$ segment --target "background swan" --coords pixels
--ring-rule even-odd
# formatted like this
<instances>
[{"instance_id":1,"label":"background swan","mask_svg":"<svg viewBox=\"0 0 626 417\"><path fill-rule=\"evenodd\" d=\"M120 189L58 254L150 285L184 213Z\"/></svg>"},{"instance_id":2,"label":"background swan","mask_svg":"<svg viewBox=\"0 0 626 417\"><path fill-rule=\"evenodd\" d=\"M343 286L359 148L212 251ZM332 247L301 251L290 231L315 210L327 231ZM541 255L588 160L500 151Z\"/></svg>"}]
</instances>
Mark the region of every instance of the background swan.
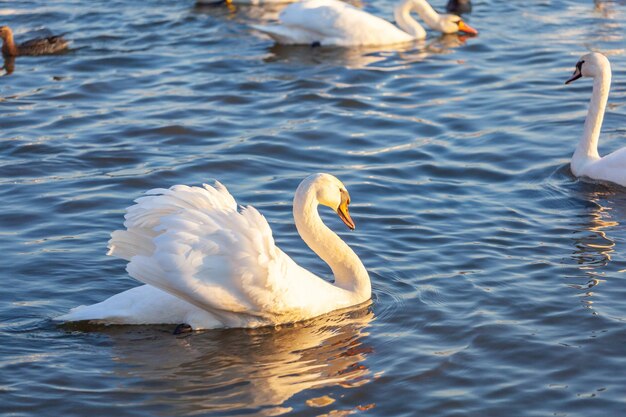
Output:
<instances>
[{"instance_id":1,"label":"background swan","mask_svg":"<svg viewBox=\"0 0 626 417\"><path fill-rule=\"evenodd\" d=\"M245 5L255 6L272 5L276 5L290 3L295 2L300 0L199 0L195 2L197 6L203 6L216 5L224 3L228 4Z\"/></svg>"},{"instance_id":2,"label":"background swan","mask_svg":"<svg viewBox=\"0 0 626 417\"><path fill-rule=\"evenodd\" d=\"M603 157L598 156L598 142L609 93L611 81L611 70L609 60L603 55L599 53L590 53L581 57L576 66L574 73L564 84L568 84L582 77L593 77L593 89L588 111L585 121L583 134L573 155L571 162L571 172L578 177L587 177L592 179L611 182L626 186L626 148L622 148Z\"/></svg>"},{"instance_id":3,"label":"background swan","mask_svg":"<svg viewBox=\"0 0 626 417\"><path fill-rule=\"evenodd\" d=\"M443 33L455 33L461 31L471 34L477 34L477 31L469 26L457 15L446 14L440 15L424 0L403 0L394 8L394 16L399 28L387 21L338 0L307 0L287 6L281 13L279 25L253 25L254 28L268 35L280 44L301 44L351 46L365 46L395 44L423 39L427 36L424 28L409 15L413 11L417 12L428 26Z\"/></svg>"},{"instance_id":4,"label":"background swan","mask_svg":"<svg viewBox=\"0 0 626 417\"><path fill-rule=\"evenodd\" d=\"M355 227L348 211L350 197L344 185L334 176L327 174L314 174L302 181L295 193L293 210L296 227L306 244L330 266L336 279L333 285L301 267L275 245L269 224L257 210L249 206L238 211L236 202L223 185L218 182L213 186L193 187L179 185L166 189L151 190L126 211L125 229L113 232L109 245L109 254L128 260L127 272L133 277L147 284L121 293L95 305L78 307L57 319L64 321L86 320L122 324L186 323L195 329L226 327L254 327L299 321L367 301L371 295L371 285L367 271L358 257L343 241L322 222L317 210L319 204L331 207L351 230Z\"/></svg>"}]
</instances>

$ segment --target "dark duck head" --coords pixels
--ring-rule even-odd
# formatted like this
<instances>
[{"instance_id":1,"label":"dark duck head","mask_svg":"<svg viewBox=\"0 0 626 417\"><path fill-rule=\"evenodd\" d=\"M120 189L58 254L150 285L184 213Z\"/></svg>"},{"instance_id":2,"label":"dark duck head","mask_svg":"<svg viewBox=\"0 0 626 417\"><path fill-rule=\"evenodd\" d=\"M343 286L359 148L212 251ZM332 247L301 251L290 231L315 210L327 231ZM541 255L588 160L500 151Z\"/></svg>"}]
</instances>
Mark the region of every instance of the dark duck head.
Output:
<instances>
[{"instance_id":1,"label":"dark duck head","mask_svg":"<svg viewBox=\"0 0 626 417\"><path fill-rule=\"evenodd\" d=\"M446 7L447 12L459 15L462 14L471 12L472 8L471 0L449 0Z\"/></svg>"}]
</instances>

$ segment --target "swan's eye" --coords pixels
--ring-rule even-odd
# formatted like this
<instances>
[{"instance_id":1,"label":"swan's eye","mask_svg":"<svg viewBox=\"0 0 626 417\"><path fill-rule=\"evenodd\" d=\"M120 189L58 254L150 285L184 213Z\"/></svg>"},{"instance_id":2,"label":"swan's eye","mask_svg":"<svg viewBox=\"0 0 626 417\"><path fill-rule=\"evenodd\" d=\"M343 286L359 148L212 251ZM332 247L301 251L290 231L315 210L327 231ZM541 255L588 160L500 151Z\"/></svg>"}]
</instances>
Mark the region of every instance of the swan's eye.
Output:
<instances>
[{"instance_id":1,"label":"swan's eye","mask_svg":"<svg viewBox=\"0 0 626 417\"><path fill-rule=\"evenodd\" d=\"M346 189L342 188L339 189L342 200L345 198L346 205L349 205L350 203L350 197Z\"/></svg>"},{"instance_id":2,"label":"swan's eye","mask_svg":"<svg viewBox=\"0 0 626 417\"><path fill-rule=\"evenodd\" d=\"M576 68L578 71L582 71L582 64L586 61L582 60L580 61L576 64Z\"/></svg>"}]
</instances>

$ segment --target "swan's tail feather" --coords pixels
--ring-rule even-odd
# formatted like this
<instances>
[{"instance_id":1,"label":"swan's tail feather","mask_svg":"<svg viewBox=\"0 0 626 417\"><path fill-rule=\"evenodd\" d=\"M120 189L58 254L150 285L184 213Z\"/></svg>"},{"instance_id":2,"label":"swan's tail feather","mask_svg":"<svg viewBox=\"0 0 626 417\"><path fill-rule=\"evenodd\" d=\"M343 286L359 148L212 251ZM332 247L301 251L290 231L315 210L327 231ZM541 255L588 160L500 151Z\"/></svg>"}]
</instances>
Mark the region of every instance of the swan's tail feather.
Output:
<instances>
[{"instance_id":1,"label":"swan's tail feather","mask_svg":"<svg viewBox=\"0 0 626 417\"><path fill-rule=\"evenodd\" d=\"M102 309L101 305L102 303L91 305L83 305L73 308L66 314L54 318L51 320L62 322L75 322L79 321L104 322L108 324L124 323L126 322L120 312L113 309L106 312Z\"/></svg>"},{"instance_id":2,"label":"swan's tail feather","mask_svg":"<svg viewBox=\"0 0 626 417\"><path fill-rule=\"evenodd\" d=\"M60 316L54 317L53 320L67 322L71 321L75 321L90 320L91 319L89 314L85 311L88 310L87 306L82 305L71 309L68 313Z\"/></svg>"}]
</instances>

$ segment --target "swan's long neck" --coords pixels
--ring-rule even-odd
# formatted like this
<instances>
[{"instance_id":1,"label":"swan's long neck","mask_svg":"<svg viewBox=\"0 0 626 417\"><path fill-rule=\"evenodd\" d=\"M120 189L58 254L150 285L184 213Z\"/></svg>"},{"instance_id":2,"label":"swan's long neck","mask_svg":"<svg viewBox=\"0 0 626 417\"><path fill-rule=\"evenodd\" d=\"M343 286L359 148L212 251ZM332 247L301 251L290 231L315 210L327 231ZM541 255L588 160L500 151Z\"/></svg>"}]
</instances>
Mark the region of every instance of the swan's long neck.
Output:
<instances>
[{"instance_id":1,"label":"swan's long neck","mask_svg":"<svg viewBox=\"0 0 626 417\"><path fill-rule=\"evenodd\" d=\"M413 11L417 12L419 15L429 27L437 29L440 16L425 0L404 0L394 8L394 17L399 27L416 39L424 39L426 36L426 32L422 26L414 19L412 18L411 13Z\"/></svg>"},{"instance_id":2,"label":"swan's long neck","mask_svg":"<svg viewBox=\"0 0 626 417\"><path fill-rule=\"evenodd\" d=\"M590 102L588 112L585 120L583 136L579 142L572 158L572 169L575 175L579 166L590 160L596 160L600 158L598 151L598 143L611 83L611 70L609 65L604 65L599 75L594 76L592 96Z\"/></svg>"},{"instance_id":3,"label":"swan's long neck","mask_svg":"<svg viewBox=\"0 0 626 417\"><path fill-rule=\"evenodd\" d=\"M371 285L368 273L359 258L349 246L336 234L325 225L319 216L315 185L311 187L299 187L294 198L293 212L296 226L300 235L307 245L322 259L329 265L333 272L335 279L335 285L350 292L361 301L369 299L371 295Z\"/></svg>"}]
</instances>

